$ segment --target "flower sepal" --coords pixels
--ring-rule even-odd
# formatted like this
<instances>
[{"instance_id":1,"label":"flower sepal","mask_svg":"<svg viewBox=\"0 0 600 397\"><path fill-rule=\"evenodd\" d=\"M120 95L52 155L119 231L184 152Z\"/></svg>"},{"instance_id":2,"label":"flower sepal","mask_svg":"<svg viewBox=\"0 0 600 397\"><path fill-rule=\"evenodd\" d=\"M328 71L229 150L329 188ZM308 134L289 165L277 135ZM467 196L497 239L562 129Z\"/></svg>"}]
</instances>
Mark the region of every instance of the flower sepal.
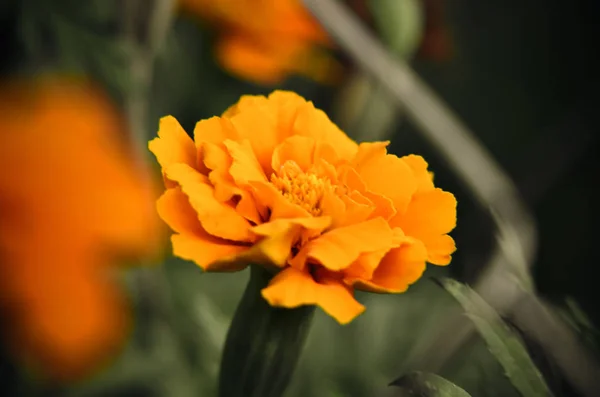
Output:
<instances>
[{"instance_id":1,"label":"flower sepal","mask_svg":"<svg viewBox=\"0 0 600 397\"><path fill-rule=\"evenodd\" d=\"M273 276L272 272L259 265L251 265L249 282L238 306L227 335L222 358L219 379L219 397L277 397L282 396L294 372L310 328L315 306L302 306L292 309L272 307L261 295L261 290L266 287Z\"/></svg>"}]
</instances>

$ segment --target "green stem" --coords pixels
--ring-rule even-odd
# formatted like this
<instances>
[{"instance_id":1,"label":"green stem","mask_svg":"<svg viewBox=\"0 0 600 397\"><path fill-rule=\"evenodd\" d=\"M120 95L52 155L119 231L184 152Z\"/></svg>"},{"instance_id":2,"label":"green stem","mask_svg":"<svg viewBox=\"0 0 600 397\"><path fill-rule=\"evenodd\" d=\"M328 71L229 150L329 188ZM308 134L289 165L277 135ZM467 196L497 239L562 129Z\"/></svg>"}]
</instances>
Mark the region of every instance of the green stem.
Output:
<instances>
[{"instance_id":1,"label":"green stem","mask_svg":"<svg viewBox=\"0 0 600 397\"><path fill-rule=\"evenodd\" d=\"M309 330L315 306L304 306L293 309L276 308L269 305L261 295L261 290L266 287L272 276L266 269L252 264L250 279L232 321L225 344L221 365L218 397L277 397L282 396L293 374Z\"/></svg>"}]
</instances>

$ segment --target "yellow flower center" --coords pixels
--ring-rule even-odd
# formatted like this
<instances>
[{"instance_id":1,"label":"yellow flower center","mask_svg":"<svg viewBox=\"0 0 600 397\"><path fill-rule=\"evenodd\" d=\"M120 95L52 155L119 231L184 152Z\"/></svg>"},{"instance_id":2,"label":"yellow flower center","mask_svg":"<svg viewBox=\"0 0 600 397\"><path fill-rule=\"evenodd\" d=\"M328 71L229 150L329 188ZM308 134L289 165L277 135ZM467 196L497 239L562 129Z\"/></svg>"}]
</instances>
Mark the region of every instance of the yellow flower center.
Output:
<instances>
[{"instance_id":1,"label":"yellow flower center","mask_svg":"<svg viewBox=\"0 0 600 397\"><path fill-rule=\"evenodd\" d=\"M306 210L314 216L318 216L322 214L320 204L324 194L327 190L332 189L331 182L327 179L310 172L304 172L295 161L287 160L280 168L279 172L271 174L271 182L281 193L290 202L298 205Z\"/></svg>"}]
</instances>

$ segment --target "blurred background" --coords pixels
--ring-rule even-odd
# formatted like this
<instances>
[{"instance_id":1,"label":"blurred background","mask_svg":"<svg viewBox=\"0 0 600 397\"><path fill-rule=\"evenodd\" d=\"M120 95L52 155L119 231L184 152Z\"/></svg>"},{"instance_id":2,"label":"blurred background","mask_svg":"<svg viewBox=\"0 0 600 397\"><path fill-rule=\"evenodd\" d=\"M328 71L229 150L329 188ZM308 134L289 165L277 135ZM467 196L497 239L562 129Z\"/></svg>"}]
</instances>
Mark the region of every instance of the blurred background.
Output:
<instances>
[{"instance_id":1,"label":"blurred background","mask_svg":"<svg viewBox=\"0 0 600 397\"><path fill-rule=\"evenodd\" d=\"M476 396L519 396L479 336L470 334L456 350L424 358L429 346L443 346L444 337L456 334L450 324L468 323L452 297L428 278L447 275L471 284L478 283L497 245L498 228L487 204L477 200L471 187L465 185L461 175L379 80L359 67L356 58L344 50L297 0L162 1L158 0L5 0L0 3L1 71L4 81L43 76L87 76L104 89L129 125L122 137L147 157L146 142L156 135L159 117L173 114L190 134L198 120L220 114L244 94L267 94L276 89L293 90L311 100L356 141L391 140L390 151L398 155L417 153L426 157L440 187L456 194L458 201L458 226L452 234L459 247L449 268L429 268L424 278L402 295L358 295L369 310L343 328L318 310L309 339L287 396L395 396L387 385L408 370L433 370ZM399 60L406 62L441 99L444 107L458 115L513 182L537 225L538 246L530 271L539 296L580 345L580 349L595 357L599 340L600 293L595 272L600 213L597 100L600 3L594 0L338 0ZM122 290L132 304L133 330L112 357L84 376L60 382L26 368L11 345L12 338L4 338L0 370L0 394L10 396L215 396L220 354L228 326L247 279L247 271L234 274L203 274L195 265L170 257L167 239L157 266L126 268ZM574 352L566 365L524 333L532 357L556 396L585 396L576 378L565 374L594 371ZM5 328L10 328L11 316L3 316ZM8 265L0 264L1 272L12 272ZM12 114L5 110L0 117L10 119ZM157 167L152 175L160 181ZM541 333L548 326L539 322ZM276 41L273 32L282 33Z\"/></svg>"}]
</instances>

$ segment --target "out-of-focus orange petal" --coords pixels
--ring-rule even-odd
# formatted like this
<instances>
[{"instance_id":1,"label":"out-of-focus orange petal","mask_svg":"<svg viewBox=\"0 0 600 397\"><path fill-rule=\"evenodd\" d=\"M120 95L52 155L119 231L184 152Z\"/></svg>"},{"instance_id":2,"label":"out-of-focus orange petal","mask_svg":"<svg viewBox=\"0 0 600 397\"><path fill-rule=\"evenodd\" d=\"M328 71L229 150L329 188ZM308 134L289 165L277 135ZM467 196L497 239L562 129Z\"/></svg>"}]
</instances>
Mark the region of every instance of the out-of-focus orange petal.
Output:
<instances>
[{"instance_id":1,"label":"out-of-focus orange petal","mask_svg":"<svg viewBox=\"0 0 600 397\"><path fill-rule=\"evenodd\" d=\"M190 204L195 210L203 228L210 234L214 236L233 241L246 242L252 241L253 237L249 230L250 224L246 219L236 212L232 206L219 202L214 196L214 188L208 184L205 177L187 165L183 164L175 164L166 169L166 176L180 185L183 192L188 196Z\"/></svg>"},{"instance_id":2,"label":"out-of-focus orange petal","mask_svg":"<svg viewBox=\"0 0 600 397\"><path fill-rule=\"evenodd\" d=\"M280 54L274 51L266 51L249 40L249 38L239 35L230 35L220 39L217 48L217 58L223 66L233 74L243 77L251 81L261 84L273 85L282 80L291 71L289 67L290 61L288 53Z\"/></svg>"},{"instance_id":3,"label":"out-of-focus orange petal","mask_svg":"<svg viewBox=\"0 0 600 397\"><path fill-rule=\"evenodd\" d=\"M155 252L158 233L153 202L154 195L142 168L137 169L118 136L125 134L123 122L105 94L87 81L57 78L30 82L17 82L0 87L0 112L9 116L0 120L0 200L0 249L3 259L0 265L0 297L11 318L8 334L14 339L13 349L36 367L42 367L46 374L63 381L85 375L115 353L127 331L128 315L124 301L110 278L111 262L123 254L133 254L137 257ZM161 161L180 161L168 152ZM186 161L186 152L182 150L182 161Z\"/></svg>"},{"instance_id":4,"label":"out-of-focus orange petal","mask_svg":"<svg viewBox=\"0 0 600 397\"><path fill-rule=\"evenodd\" d=\"M340 282L335 280L324 280L318 283L314 280L309 273L289 267L283 270L273 278L267 287L262 290L262 295L271 305L280 307L293 308L304 305L318 305L327 313L333 317L341 324L346 324L364 311L364 306L355 300L350 290Z\"/></svg>"},{"instance_id":5,"label":"out-of-focus orange petal","mask_svg":"<svg viewBox=\"0 0 600 397\"><path fill-rule=\"evenodd\" d=\"M377 218L357 224L351 225L345 227L334 229L311 241L302 248L299 255L305 253L306 257L316 261L328 269L334 271L338 271L348 267L363 253L373 252L391 248L394 244L393 239L393 233L386 221L381 218Z\"/></svg>"},{"instance_id":6,"label":"out-of-focus orange petal","mask_svg":"<svg viewBox=\"0 0 600 397\"><path fill-rule=\"evenodd\" d=\"M197 14L219 33L216 46L217 57L224 68L233 74L256 83L273 85L279 83L292 73L300 73L327 81L328 76L323 73L333 74L336 70L330 66L334 59L326 61L313 54L318 47L330 46L330 40L320 25L298 0L269 1L243 0L221 0L217 1L197 0L179 0L183 10Z\"/></svg>"},{"instance_id":7,"label":"out-of-focus orange petal","mask_svg":"<svg viewBox=\"0 0 600 397\"><path fill-rule=\"evenodd\" d=\"M13 349L33 367L39 369L56 380L65 381L80 378L86 375L117 351L129 329L129 321L124 298L106 276L100 272L94 275L92 269L99 270L100 264L91 262L94 258L78 255L60 256L61 264L46 257L23 257L19 265L27 268L26 273L22 272L24 285L20 292L11 320ZM90 266L90 270L81 266L82 262ZM42 256L50 251L44 249ZM63 270L53 265L61 265ZM51 273L61 272L60 276Z\"/></svg>"},{"instance_id":8,"label":"out-of-focus orange petal","mask_svg":"<svg viewBox=\"0 0 600 397\"><path fill-rule=\"evenodd\" d=\"M419 279L425 270L426 266L425 262L427 258L427 251L423 244L418 240L411 239L397 248L390 250L385 256L375 271L372 278L368 280L357 278L352 280L349 278L347 279L355 288L371 292L386 293L396 293L406 291L410 285Z\"/></svg>"}]
</instances>

